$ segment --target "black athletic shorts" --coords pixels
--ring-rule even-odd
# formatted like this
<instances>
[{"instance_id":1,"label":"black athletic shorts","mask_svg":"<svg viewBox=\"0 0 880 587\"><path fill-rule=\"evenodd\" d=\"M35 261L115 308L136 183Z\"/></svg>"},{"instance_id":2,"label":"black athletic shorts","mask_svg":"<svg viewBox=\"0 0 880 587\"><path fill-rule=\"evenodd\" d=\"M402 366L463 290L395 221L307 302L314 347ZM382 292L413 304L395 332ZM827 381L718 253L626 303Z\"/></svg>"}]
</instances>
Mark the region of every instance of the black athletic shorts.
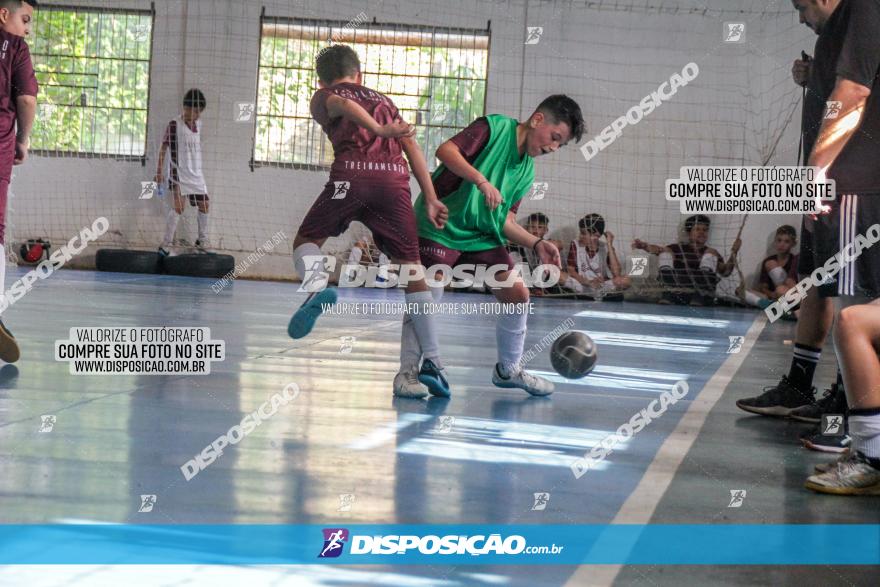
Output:
<instances>
[{"instance_id":1,"label":"black athletic shorts","mask_svg":"<svg viewBox=\"0 0 880 587\"><path fill-rule=\"evenodd\" d=\"M839 195L831 204L831 211L812 223L813 231L807 231L806 220L802 224L798 274L802 279L825 265L827 261L839 253L855 251L857 246L862 249L857 259L850 262L839 259L840 270L819 287L819 296L828 297L861 295L871 298L880 298L880 241L880 194L848 195Z\"/></svg>"}]
</instances>

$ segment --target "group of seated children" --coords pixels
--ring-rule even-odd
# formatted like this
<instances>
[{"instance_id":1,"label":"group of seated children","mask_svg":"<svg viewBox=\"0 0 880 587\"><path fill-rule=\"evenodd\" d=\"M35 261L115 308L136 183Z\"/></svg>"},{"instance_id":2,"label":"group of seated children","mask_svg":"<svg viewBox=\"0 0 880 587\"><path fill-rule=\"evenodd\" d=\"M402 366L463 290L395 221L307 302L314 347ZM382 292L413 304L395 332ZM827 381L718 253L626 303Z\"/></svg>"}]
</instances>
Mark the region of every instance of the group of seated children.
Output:
<instances>
[{"instance_id":1,"label":"group of seated children","mask_svg":"<svg viewBox=\"0 0 880 587\"><path fill-rule=\"evenodd\" d=\"M664 287L659 304L712 305L716 297L716 289L720 279L732 273L741 242L738 237L734 242L727 262L717 250L707 245L712 220L703 215L695 215L686 219L684 226L688 241L661 246L635 239L632 244L633 250L642 250L658 256L660 281ZM621 262L613 245L615 235L606 229L604 217L592 212L578 221L579 236L566 247L561 241L549 239L562 253L563 263L558 287L532 292L538 295L550 293L563 294L580 294L597 299L613 300L622 299L623 292L631 287L631 279L623 274ZM791 252L798 242L794 227L784 224L776 230L773 246L775 253L762 260L760 273L755 289L742 289L736 299L749 305L764 308L783 295L797 282L797 255ZM387 259L377 249L368 237L360 238L351 251L348 263L380 264L379 280L387 279ZM549 232L549 217L541 212L534 212L527 217L524 226L532 235L545 239ZM511 244L510 250L514 263L525 263L533 270L541 264L533 250Z\"/></svg>"},{"instance_id":2,"label":"group of seated children","mask_svg":"<svg viewBox=\"0 0 880 587\"><path fill-rule=\"evenodd\" d=\"M567 249L568 254L562 257L564 262L559 281L560 287L550 293L572 293L583 294L598 299L622 299L622 292L631 286L630 277L623 276L621 266L613 245L614 234L605 231L605 220L601 215L593 213L583 217L578 222L579 236L566 248L561 241L549 239L562 253ZM549 219L544 213L538 212L532 214L526 219L525 228L533 235L543 239L549 231ZM532 270L541 263L533 252L520 247L513 247L510 252L515 261L527 263ZM605 240L599 240L604 236Z\"/></svg>"},{"instance_id":3,"label":"group of seated children","mask_svg":"<svg viewBox=\"0 0 880 587\"><path fill-rule=\"evenodd\" d=\"M633 250L643 250L659 256L659 279L664 288L659 303L666 304L712 305L716 297L716 289L720 279L731 275L741 243L740 237L734 240L728 260L708 244L711 221L706 215L695 215L685 219L684 228L688 239L686 243L678 242L663 246L648 243L637 238L632 243ZM631 279L622 273L622 265L613 246L615 236L605 228L605 220L601 215L593 213L583 217L578 221L579 235L567 248L560 241L550 240L562 251L564 263L556 293L571 293L584 294L599 299L616 299L631 286ZM777 229L773 243L774 253L763 260L755 289L741 288L736 299L748 305L764 308L788 291L797 282L797 256L791 252L797 243L797 233L791 225L783 225ZM541 212L535 212L526 218L525 227L530 233L544 239L549 231L549 218ZM513 259L527 263L532 270L541 263L532 252L516 247L512 249Z\"/></svg>"}]
</instances>

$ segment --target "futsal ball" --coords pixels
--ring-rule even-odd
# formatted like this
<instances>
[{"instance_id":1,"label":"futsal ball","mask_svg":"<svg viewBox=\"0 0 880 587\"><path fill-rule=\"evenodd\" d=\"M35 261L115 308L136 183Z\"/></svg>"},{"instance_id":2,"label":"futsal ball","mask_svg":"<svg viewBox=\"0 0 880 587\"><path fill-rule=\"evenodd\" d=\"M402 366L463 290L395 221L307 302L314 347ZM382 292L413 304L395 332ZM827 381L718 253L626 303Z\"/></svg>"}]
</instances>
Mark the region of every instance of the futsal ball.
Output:
<instances>
[{"instance_id":1,"label":"futsal ball","mask_svg":"<svg viewBox=\"0 0 880 587\"><path fill-rule=\"evenodd\" d=\"M568 331L555 340L551 348L550 360L553 367L559 375L568 379L579 379L584 377L592 371L597 361L597 349L593 340L584 333L576 331Z\"/></svg>"}]
</instances>

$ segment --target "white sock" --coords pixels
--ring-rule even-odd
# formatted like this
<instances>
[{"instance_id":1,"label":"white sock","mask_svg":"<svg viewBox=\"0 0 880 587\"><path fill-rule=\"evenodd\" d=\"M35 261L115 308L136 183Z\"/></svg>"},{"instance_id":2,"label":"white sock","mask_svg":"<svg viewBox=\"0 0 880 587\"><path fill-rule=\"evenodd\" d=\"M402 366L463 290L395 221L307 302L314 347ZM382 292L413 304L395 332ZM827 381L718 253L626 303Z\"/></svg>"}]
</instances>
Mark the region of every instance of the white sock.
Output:
<instances>
[{"instance_id":1,"label":"white sock","mask_svg":"<svg viewBox=\"0 0 880 587\"><path fill-rule=\"evenodd\" d=\"M776 267L767 273L772 281L774 285L779 286L785 282L787 275L784 269L780 267Z\"/></svg>"},{"instance_id":2,"label":"white sock","mask_svg":"<svg viewBox=\"0 0 880 587\"><path fill-rule=\"evenodd\" d=\"M760 302L763 298L759 296L750 290L746 290L744 294L744 301L748 304L752 306L759 307Z\"/></svg>"},{"instance_id":3,"label":"white sock","mask_svg":"<svg viewBox=\"0 0 880 587\"><path fill-rule=\"evenodd\" d=\"M171 207L166 216L166 231L162 243L162 248L170 246L174 238L174 236L178 223L180 219L180 215Z\"/></svg>"},{"instance_id":4,"label":"white sock","mask_svg":"<svg viewBox=\"0 0 880 587\"><path fill-rule=\"evenodd\" d=\"M848 419L849 431L852 438L852 444L851 448L862 453L869 458L876 459L880 458L880 415L863 416L861 415L850 415Z\"/></svg>"},{"instance_id":5,"label":"white sock","mask_svg":"<svg viewBox=\"0 0 880 587\"><path fill-rule=\"evenodd\" d=\"M432 313L429 308L433 301L433 297L430 291L405 293L405 301L409 304L416 304L421 307L419 312L409 315L410 321L422 355L426 358L432 360L437 366L441 367L439 359L439 345Z\"/></svg>"},{"instance_id":6,"label":"white sock","mask_svg":"<svg viewBox=\"0 0 880 587\"><path fill-rule=\"evenodd\" d=\"M528 313L528 304L517 304L517 312L508 314L504 313L499 314L496 323L496 339L498 358L498 362L501 366L501 374L506 377L519 373L527 327Z\"/></svg>"},{"instance_id":7,"label":"white sock","mask_svg":"<svg viewBox=\"0 0 880 587\"><path fill-rule=\"evenodd\" d=\"M422 356L422 352L418 337L410 314L404 314L401 335L401 346L400 355L401 371L404 371L414 366L418 366ZM444 291L443 288L438 287L436 288L431 288L431 293L434 304L439 303Z\"/></svg>"},{"instance_id":8,"label":"white sock","mask_svg":"<svg viewBox=\"0 0 880 587\"><path fill-rule=\"evenodd\" d=\"M573 291L580 293L584 291L583 285L570 276L568 276L563 284L564 287Z\"/></svg>"},{"instance_id":9,"label":"white sock","mask_svg":"<svg viewBox=\"0 0 880 587\"><path fill-rule=\"evenodd\" d=\"M307 271L305 256L322 256L321 250L315 243L307 242L302 244L294 250L293 254L295 270L300 279L304 279Z\"/></svg>"},{"instance_id":10,"label":"white sock","mask_svg":"<svg viewBox=\"0 0 880 587\"><path fill-rule=\"evenodd\" d=\"M418 366L421 358L421 349L410 314L405 313L402 324L401 333L400 363L401 371L407 371Z\"/></svg>"},{"instance_id":11,"label":"white sock","mask_svg":"<svg viewBox=\"0 0 880 587\"><path fill-rule=\"evenodd\" d=\"M207 239L208 215L209 214L199 211L197 215L198 231L198 238L201 242Z\"/></svg>"}]
</instances>

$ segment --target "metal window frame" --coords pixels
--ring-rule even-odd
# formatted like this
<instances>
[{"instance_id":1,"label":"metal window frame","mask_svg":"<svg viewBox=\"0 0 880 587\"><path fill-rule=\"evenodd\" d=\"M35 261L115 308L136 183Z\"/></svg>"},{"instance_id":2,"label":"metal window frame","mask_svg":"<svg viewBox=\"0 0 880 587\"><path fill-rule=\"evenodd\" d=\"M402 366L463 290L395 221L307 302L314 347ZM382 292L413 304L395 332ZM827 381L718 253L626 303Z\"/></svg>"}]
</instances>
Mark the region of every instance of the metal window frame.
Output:
<instances>
[{"instance_id":1,"label":"metal window frame","mask_svg":"<svg viewBox=\"0 0 880 587\"><path fill-rule=\"evenodd\" d=\"M416 25L408 23L379 22L375 19L362 25L371 29L439 34L462 35L486 35L486 76L480 79L485 85L483 100L483 111L485 114L487 106L492 39L491 20L487 20L486 29L455 27L448 27L425 25ZM281 16L267 16L265 5L261 11L259 23L259 41L258 45L256 79L254 90L255 107L259 100L259 86L262 67L261 60L264 37L264 26L267 22L277 24L305 24L317 27L343 29L349 21ZM258 129L258 116L255 108L251 155L248 165L252 173L258 168L273 168L329 172L330 166L312 163L256 160L256 145ZM412 45L404 44L403 46L421 46L435 48L435 44L427 45ZM442 125L434 126L425 123L425 128L441 128ZM428 77L434 80L434 75ZM450 128L460 128L456 126Z\"/></svg>"},{"instance_id":2,"label":"metal window frame","mask_svg":"<svg viewBox=\"0 0 880 587\"><path fill-rule=\"evenodd\" d=\"M111 7L79 6L42 3L38 7L42 11L70 12L104 14L119 14L145 16L151 16L150 40L148 64L148 74L145 127L143 155L133 155L102 153L91 151L67 151L40 149L29 150L31 154L44 157L63 158L102 159L121 161L140 161L142 168L146 166L149 141L150 115L151 110L150 105L153 74L156 13L155 3L151 2L150 9Z\"/></svg>"}]
</instances>

